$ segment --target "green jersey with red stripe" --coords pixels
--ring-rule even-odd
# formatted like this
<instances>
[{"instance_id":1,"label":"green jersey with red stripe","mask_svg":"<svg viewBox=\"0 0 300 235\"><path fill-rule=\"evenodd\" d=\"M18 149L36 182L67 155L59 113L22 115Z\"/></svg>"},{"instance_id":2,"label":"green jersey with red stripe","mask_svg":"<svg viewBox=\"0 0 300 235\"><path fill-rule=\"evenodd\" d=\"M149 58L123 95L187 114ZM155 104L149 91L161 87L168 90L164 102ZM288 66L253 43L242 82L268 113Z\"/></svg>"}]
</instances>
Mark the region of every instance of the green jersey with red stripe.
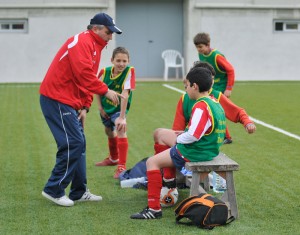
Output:
<instances>
[{"instance_id":1,"label":"green jersey with red stripe","mask_svg":"<svg viewBox=\"0 0 300 235\"><path fill-rule=\"evenodd\" d=\"M208 63L213 66L214 69L216 73L214 80L213 89L220 91L221 91L223 94L226 89L228 79L226 71L223 71L218 65L216 60L218 55L225 57L225 56L215 49L213 49L208 55L200 54L199 53L199 57L200 61L203 61Z\"/></svg>"},{"instance_id":2,"label":"green jersey with red stripe","mask_svg":"<svg viewBox=\"0 0 300 235\"><path fill-rule=\"evenodd\" d=\"M135 87L135 71L133 67L129 66L128 66L124 69L122 73L118 74L116 77L112 77L112 74L113 66L109 67L107 67L101 70L100 73L100 78L106 85L107 83L108 88L117 92L121 94L124 89L126 89L130 90L126 111L126 113L128 112L131 104L132 98L132 91ZM101 98L101 103L103 108L108 115L110 115L120 111L120 107L121 101L119 105L114 105L111 100L107 99L104 95Z\"/></svg>"},{"instance_id":3,"label":"green jersey with red stripe","mask_svg":"<svg viewBox=\"0 0 300 235\"><path fill-rule=\"evenodd\" d=\"M223 93L218 90L212 89L211 89L209 93L209 95L213 97L219 102L220 102L220 98L222 94Z\"/></svg>"},{"instance_id":4,"label":"green jersey with red stripe","mask_svg":"<svg viewBox=\"0 0 300 235\"><path fill-rule=\"evenodd\" d=\"M189 121L192 110L193 107L196 101L197 100L191 100L188 95L187 93L186 93L182 95L182 104L183 114L185 118L186 122L188 122ZM212 88L209 92L209 95L213 97L219 102L220 98L220 97L222 94L221 92L213 89Z\"/></svg>"},{"instance_id":5,"label":"green jersey with red stripe","mask_svg":"<svg viewBox=\"0 0 300 235\"><path fill-rule=\"evenodd\" d=\"M220 104L216 99L209 97L202 97L197 100L192 109L192 114L187 127L185 131L193 137L196 141L188 143L177 143L177 149L183 157L189 161L195 162L196 161L207 161L212 159L219 154L219 149L223 142L225 135L226 123L224 110ZM177 140L180 138L178 136Z\"/></svg>"},{"instance_id":6,"label":"green jersey with red stripe","mask_svg":"<svg viewBox=\"0 0 300 235\"><path fill-rule=\"evenodd\" d=\"M182 103L183 113L187 124L188 120L189 121L192 110L193 107L196 101L197 100L191 100L186 92L182 97Z\"/></svg>"}]
</instances>

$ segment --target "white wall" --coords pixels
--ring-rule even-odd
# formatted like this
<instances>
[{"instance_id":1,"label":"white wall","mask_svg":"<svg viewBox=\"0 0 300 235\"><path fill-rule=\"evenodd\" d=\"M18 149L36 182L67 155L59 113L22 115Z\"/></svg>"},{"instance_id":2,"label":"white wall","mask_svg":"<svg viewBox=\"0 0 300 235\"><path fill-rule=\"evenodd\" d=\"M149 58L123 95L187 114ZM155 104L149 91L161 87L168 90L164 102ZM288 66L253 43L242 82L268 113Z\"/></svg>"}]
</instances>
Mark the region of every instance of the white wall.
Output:
<instances>
[{"instance_id":1,"label":"white wall","mask_svg":"<svg viewBox=\"0 0 300 235\"><path fill-rule=\"evenodd\" d=\"M38 2L45 2L43 1L31 1L31 8L19 5L11 5L9 1L5 1L0 8L0 19L14 18L24 19L28 19L29 28L27 33L0 33L0 49L1 53L0 60L0 83L15 82L41 82L50 64L56 53L63 43L71 36L85 30L91 18L99 12L106 12L114 17L114 5L112 1L102 1L103 3L94 4L95 0L85 1L85 9L82 5L76 5L78 1L73 1L73 7L57 5L59 1L46 1L46 7L42 9ZM107 49L103 50L102 55L101 66L106 66L110 64L110 57L115 44L115 39L109 43ZM70 0L63 3L69 5ZM2 7L6 4L5 8Z\"/></svg>"},{"instance_id":2,"label":"white wall","mask_svg":"<svg viewBox=\"0 0 300 235\"><path fill-rule=\"evenodd\" d=\"M184 53L187 70L192 65L193 61L198 60L197 52L193 44L193 36L199 32L206 32L211 34L211 46L218 49L225 55L235 68L237 80L300 80L300 77L297 72L300 65L300 33L273 33L273 19L293 19L300 20L300 0L225 0L184 0ZM0 0L0 19L14 18L29 19L29 30L27 34L17 33L0 33L0 83L11 82L41 82L56 52L65 41L69 37L86 29L90 19L98 12L106 12L115 18L118 25L117 16L115 17L115 0L67 0L63 1L55 0ZM110 65L110 57L115 44L114 39L102 53L101 67ZM137 41L139 32L137 28Z\"/></svg>"},{"instance_id":3,"label":"white wall","mask_svg":"<svg viewBox=\"0 0 300 235\"><path fill-rule=\"evenodd\" d=\"M213 0L189 1L188 7L193 19L189 19L187 26L189 34L187 38L186 49L187 64L191 64L197 57L197 52L192 42L193 36L200 32L206 32L210 34L211 38L211 46L220 50L232 64L236 71L236 80L300 80L300 77L297 72L300 65L300 32L296 33L278 33L273 32L273 19L296 19L300 20L300 11L293 5L284 5L284 9L273 8L262 4L271 3L266 1L237 1L231 0L228 4L232 3L230 8L224 7L223 1ZM291 1L285 1L275 0L274 4L284 3L291 3ZM258 4L250 5L249 3L258 2ZM300 1L292 1L294 4ZM243 2L248 4L244 7ZM238 4L233 3L238 2Z\"/></svg>"}]
</instances>

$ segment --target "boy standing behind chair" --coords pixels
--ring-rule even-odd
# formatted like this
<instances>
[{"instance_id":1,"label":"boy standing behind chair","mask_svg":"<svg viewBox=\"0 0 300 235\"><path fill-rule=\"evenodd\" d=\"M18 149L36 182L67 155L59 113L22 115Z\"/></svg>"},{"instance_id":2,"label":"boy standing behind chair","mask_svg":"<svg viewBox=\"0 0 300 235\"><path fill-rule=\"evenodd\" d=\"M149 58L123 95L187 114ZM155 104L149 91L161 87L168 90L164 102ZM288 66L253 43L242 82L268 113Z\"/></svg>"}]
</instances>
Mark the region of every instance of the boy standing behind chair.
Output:
<instances>
[{"instance_id":1,"label":"boy standing behind chair","mask_svg":"<svg viewBox=\"0 0 300 235\"><path fill-rule=\"evenodd\" d=\"M102 161L95 164L97 166L109 166L118 165L114 175L114 179L118 179L121 172L126 170L126 165L128 149L128 141L126 132L127 130L126 115L130 107L132 96L132 92L135 88L135 72L134 67L128 66L129 62L129 53L127 49L123 47L118 47L114 49L111 60L113 66L102 69L99 74L99 77L110 89L122 94L124 96L119 105L115 105L104 96L97 96L101 120L105 128L105 132L108 137L109 156Z\"/></svg>"},{"instance_id":2,"label":"boy standing behind chair","mask_svg":"<svg viewBox=\"0 0 300 235\"><path fill-rule=\"evenodd\" d=\"M210 38L209 34L205 33L198 33L193 40L197 50L199 54L200 61L206 62L212 65L216 73L214 80L213 89L220 91L228 98L230 98L231 94L234 85L235 77L234 67L230 64L222 53L216 49L211 48L210 43ZM226 128L226 133L224 141L224 144L228 144L232 143L232 139L229 132L228 128Z\"/></svg>"}]
</instances>

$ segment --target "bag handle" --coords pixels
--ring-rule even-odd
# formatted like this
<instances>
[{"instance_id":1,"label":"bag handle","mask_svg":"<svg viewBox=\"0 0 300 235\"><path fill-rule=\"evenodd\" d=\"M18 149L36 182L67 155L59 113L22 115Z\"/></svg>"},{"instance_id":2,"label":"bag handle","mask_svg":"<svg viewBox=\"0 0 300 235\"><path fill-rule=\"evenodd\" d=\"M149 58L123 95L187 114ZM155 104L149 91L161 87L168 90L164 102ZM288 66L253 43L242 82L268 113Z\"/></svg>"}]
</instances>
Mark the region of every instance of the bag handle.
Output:
<instances>
[{"instance_id":1,"label":"bag handle","mask_svg":"<svg viewBox=\"0 0 300 235\"><path fill-rule=\"evenodd\" d=\"M203 202L203 204L208 206L212 208L213 207L215 203L213 201L206 199L208 197L213 195L210 194L206 194L202 195L199 199L199 202Z\"/></svg>"},{"instance_id":2,"label":"bag handle","mask_svg":"<svg viewBox=\"0 0 300 235\"><path fill-rule=\"evenodd\" d=\"M202 195L199 199L199 197L194 198L189 201L188 201L183 205L178 214L182 216L190 205L194 204L199 203L203 204L211 208L214 206L214 202L206 199L206 197L211 196L210 194L206 194Z\"/></svg>"},{"instance_id":3,"label":"bag handle","mask_svg":"<svg viewBox=\"0 0 300 235\"><path fill-rule=\"evenodd\" d=\"M176 214L180 213L179 212L182 208L188 201L194 199L192 198L196 198L199 196L191 196L187 198L180 202L180 204L176 207L174 211L175 211Z\"/></svg>"}]
</instances>

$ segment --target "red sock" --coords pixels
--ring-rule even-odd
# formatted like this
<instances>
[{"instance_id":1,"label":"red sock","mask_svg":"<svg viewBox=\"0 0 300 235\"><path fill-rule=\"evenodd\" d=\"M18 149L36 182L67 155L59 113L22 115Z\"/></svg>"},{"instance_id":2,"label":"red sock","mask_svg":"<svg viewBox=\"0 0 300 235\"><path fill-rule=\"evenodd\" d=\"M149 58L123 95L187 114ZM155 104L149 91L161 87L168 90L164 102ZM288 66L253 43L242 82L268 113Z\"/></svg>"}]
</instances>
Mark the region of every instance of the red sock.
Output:
<instances>
[{"instance_id":1,"label":"red sock","mask_svg":"<svg viewBox=\"0 0 300 235\"><path fill-rule=\"evenodd\" d=\"M154 145L155 154L157 154L166 150L170 148L169 146L156 143Z\"/></svg>"},{"instance_id":2,"label":"red sock","mask_svg":"<svg viewBox=\"0 0 300 235\"><path fill-rule=\"evenodd\" d=\"M108 138L108 143L110 156L113 161L118 160L119 156L118 147L118 137L113 137L115 138Z\"/></svg>"},{"instance_id":3,"label":"red sock","mask_svg":"<svg viewBox=\"0 0 300 235\"><path fill-rule=\"evenodd\" d=\"M119 164L117 165L121 166L120 165L126 168L126 164L128 151L128 139L126 138L119 138L118 141L119 158Z\"/></svg>"},{"instance_id":4,"label":"red sock","mask_svg":"<svg viewBox=\"0 0 300 235\"><path fill-rule=\"evenodd\" d=\"M165 179L171 179L176 178L176 168L163 168L163 175ZM166 150L170 148L170 146L160 144L156 143L154 145L155 154L157 154Z\"/></svg>"},{"instance_id":5,"label":"red sock","mask_svg":"<svg viewBox=\"0 0 300 235\"><path fill-rule=\"evenodd\" d=\"M168 168L163 168L163 175L164 179L172 179L176 178L176 168L174 167L166 167Z\"/></svg>"},{"instance_id":6,"label":"red sock","mask_svg":"<svg viewBox=\"0 0 300 235\"><path fill-rule=\"evenodd\" d=\"M230 139L231 139L231 138L227 125L226 127L226 131L225 138Z\"/></svg>"},{"instance_id":7,"label":"red sock","mask_svg":"<svg viewBox=\"0 0 300 235\"><path fill-rule=\"evenodd\" d=\"M160 194L162 186L162 178L160 170L149 170L151 171L147 171L148 183L148 207L155 210L159 210L161 209L160 202Z\"/></svg>"}]
</instances>

